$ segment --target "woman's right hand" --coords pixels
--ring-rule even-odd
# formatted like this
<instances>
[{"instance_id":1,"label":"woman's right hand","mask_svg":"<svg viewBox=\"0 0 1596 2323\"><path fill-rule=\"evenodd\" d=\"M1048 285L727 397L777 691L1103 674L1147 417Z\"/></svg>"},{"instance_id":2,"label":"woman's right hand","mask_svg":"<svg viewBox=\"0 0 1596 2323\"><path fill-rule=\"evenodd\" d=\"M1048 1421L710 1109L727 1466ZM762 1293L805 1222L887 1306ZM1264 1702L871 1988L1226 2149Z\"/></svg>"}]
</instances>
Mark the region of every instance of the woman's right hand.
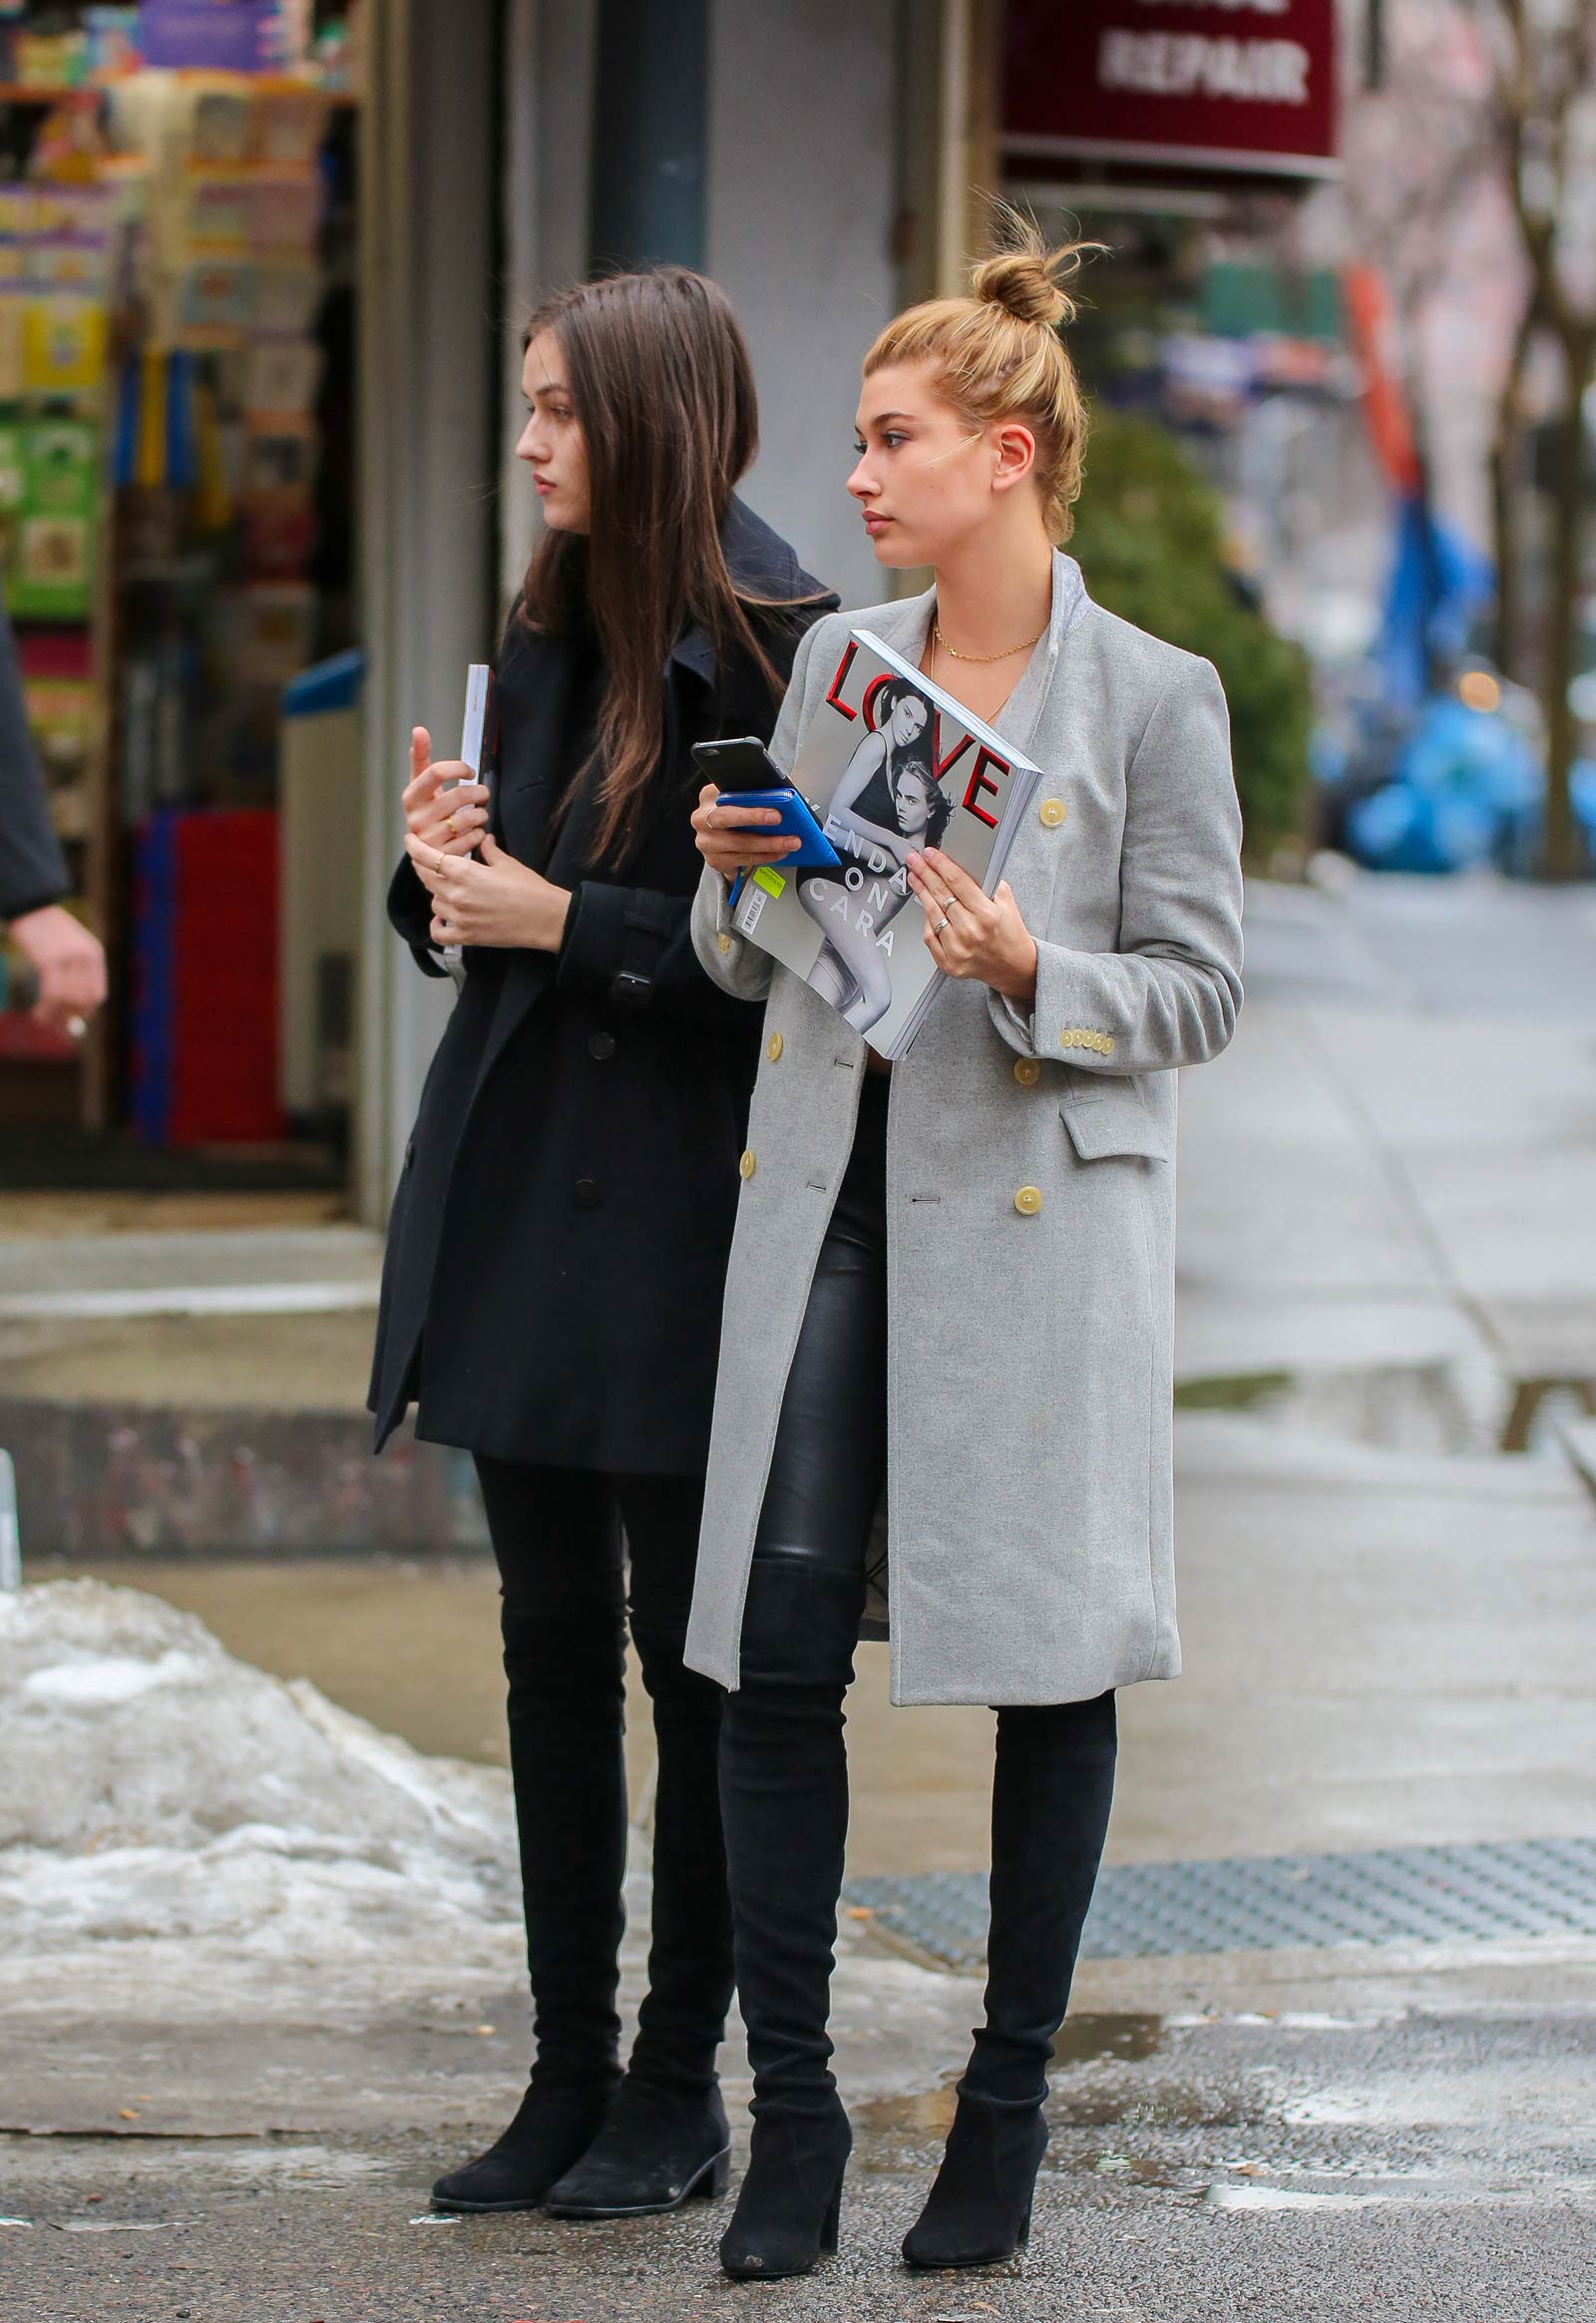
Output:
<instances>
[{"instance_id":1,"label":"woman's right hand","mask_svg":"<svg viewBox=\"0 0 1596 2323\"><path fill-rule=\"evenodd\" d=\"M464 761L432 762L430 734L419 726L412 731L411 778L401 796L408 832L439 855L468 855L479 845L488 819L489 788L478 781ZM459 787L443 792L444 783L455 783Z\"/></svg>"},{"instance_id":2,"label":"woman's right hand","mask_svg":"<svg viewBox=\"0 0 1596 2323\"><path fill-rule=\"evenodd\" d=\"M698 849L708 867L730 880L743 869L780 861L800 848L803 842L794 836L760 837L756 833L780 822L780 814L775 808L751 808L717 804L721 796L718 786L711 782L702 787L691 821Z\"/></svg>"}]
</instances>

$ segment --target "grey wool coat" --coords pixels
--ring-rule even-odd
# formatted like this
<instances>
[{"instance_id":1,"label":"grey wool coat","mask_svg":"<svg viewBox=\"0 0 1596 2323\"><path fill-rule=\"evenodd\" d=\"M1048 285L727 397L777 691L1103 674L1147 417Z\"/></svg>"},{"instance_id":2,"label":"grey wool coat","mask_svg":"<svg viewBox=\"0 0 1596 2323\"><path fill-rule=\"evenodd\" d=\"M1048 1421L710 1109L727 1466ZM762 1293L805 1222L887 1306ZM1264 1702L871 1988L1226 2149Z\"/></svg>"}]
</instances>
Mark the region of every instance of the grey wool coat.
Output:
<instances>
[{"instance_id":1,"label":"grey wool coat","mask_svg":"<svg viewBox=\"0 0 1596 2323\"><path fill-rule=\"evenodd\" d=\"M1111 1687L1179 1674L1172 1552L1172 1330L1176 1069L1213 1058L1231 1038L1241 1001L1241 838L1224 696L1215 669L1092 604L1073 560L1054 554L1052 620L996 727L1043 769L1005 872L1040 958L1032 1012L970 980L947 980L892 1083L888 1125L889 1449L887 1506L892 1699L899 1704L1043 1704L1090 1698ZM825 1002L731 928L721 879L706 870L693 909L693 943L708 972L729 991L767 1004L726 1293L704 1514L686 1662L734 1690L748 1572L782 1398L822 1241L851 1149L866 1046ZM820 620L801 641L771 754L790 769L851 625L864 624L913 661L925 650L934 594Z\"/></svg>"}]
</instances>

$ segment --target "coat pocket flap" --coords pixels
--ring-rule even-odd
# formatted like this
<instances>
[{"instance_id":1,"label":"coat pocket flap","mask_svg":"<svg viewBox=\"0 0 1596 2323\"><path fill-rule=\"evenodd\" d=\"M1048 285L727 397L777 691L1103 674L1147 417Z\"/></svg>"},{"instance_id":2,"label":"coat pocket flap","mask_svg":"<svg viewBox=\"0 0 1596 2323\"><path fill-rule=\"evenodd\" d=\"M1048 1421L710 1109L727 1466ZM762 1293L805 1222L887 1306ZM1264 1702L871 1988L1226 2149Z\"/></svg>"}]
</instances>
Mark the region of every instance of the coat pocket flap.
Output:
<instances>
[{"instance_id":1,"label":"coat pocket flap","mask_svg":"<svg viewBox=\"0 0 1596 2323\"><path fill-rule=\"evenodd\" d=\"M1107 1083L1099 1090L1070 1092L1060 1101L1060 1114L1078 1157L1084 1161L1119 1156L1137 1156L1162 1161L1169 1160L1169 1139L1165 1127L1156 1119L1137 1090L1132 1086Z\"/></svg>"}]
</instances>

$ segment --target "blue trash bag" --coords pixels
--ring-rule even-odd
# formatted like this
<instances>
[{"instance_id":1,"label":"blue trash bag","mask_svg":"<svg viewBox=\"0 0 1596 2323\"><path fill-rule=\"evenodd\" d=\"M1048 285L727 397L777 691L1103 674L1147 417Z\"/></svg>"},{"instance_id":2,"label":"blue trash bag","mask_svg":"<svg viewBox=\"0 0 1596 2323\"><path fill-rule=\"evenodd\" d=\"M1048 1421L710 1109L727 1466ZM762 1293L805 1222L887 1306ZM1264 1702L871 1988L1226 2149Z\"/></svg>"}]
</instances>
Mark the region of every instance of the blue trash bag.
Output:
<instances>
[{"instance_id":1,"label":"blue trash bag","mask_svg":"<svg viewBox=\"0 0 1596 2323\"><path fill-rule=\"evenodd\" d=\"M1348 812L1345 828L1347 850L1368 869L1448 875L1489 861L1492 855L1499 818L1475 799L1427 792L1396 781L1356 803Z\"/></svg>"}]
</instances>

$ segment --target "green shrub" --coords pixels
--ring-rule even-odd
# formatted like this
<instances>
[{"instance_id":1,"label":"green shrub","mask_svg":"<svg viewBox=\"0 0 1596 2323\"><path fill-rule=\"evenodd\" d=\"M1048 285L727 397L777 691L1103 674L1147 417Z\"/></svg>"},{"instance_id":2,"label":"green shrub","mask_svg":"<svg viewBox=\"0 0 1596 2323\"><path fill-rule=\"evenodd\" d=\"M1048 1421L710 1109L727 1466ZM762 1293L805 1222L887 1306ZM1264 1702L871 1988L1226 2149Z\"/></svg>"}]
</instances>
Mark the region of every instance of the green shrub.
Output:
<instances>
[{"instance_id":1,"label":"green shrub","mask_svg":"<svg viewBox=\"0 0 1596 2323\"><path fill-rule=\"evenodd\" d=\"M1243 814L1248 861L1263 864L1279 840L1296 831L1307 777L1312 703L1308 656L1242 600L1224 558L1221 503L1174 436L1162 426L1097 406L1088 443L1085 483L1070 544L1095 601L1154 634L1213 661L1229 699L1236 780Z\"/></svg>"}]
</instances>

